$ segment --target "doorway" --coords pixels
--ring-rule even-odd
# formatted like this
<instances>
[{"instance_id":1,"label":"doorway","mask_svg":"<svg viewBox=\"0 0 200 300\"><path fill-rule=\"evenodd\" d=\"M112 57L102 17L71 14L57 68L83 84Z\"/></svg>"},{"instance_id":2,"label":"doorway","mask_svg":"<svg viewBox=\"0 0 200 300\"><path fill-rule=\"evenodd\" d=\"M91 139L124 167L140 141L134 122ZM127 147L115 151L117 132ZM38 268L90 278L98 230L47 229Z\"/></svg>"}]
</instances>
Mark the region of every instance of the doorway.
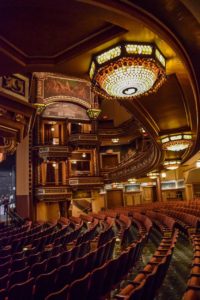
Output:
<instances>
[{"instance_id":1,"label":"doorway","mask_svg":"<svg viewBox=\"0 0 200 300\"><path fill-rule=\"evenodd\" d=\"M123 190L111 190L107 191L107 208L110 209L122 206L124 206L123 195Z\"/></svg>"}]
</instances>

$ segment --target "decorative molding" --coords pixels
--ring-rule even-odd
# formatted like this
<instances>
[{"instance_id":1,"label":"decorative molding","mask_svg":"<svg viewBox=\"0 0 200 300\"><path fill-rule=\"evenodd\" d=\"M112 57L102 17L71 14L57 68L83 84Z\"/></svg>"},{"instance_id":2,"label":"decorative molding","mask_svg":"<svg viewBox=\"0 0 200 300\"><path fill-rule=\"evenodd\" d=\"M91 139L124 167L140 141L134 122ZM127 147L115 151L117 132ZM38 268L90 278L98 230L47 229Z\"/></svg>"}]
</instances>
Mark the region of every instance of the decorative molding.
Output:
<instances>
[{"instance_id":1,"label":"decorative molding","mask_svg":"<svg viewBox=\"0 0 200 300\"><path fill-rule=\"evenodd\" d=\"M17 99L19 99L28 102L29 98L29 79L26 77L20 74L15 74L11 75L6 75L2 77L0 77L0 93L7 95L13 96Z\"/></svg>"}]
</instances>

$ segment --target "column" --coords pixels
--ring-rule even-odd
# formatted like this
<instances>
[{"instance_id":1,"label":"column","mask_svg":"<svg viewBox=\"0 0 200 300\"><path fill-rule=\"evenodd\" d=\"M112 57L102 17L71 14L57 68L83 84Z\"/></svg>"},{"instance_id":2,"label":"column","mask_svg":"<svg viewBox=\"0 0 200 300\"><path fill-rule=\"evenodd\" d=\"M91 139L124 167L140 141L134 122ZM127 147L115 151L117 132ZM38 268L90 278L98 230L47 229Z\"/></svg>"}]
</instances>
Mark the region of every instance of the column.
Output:
<instances>
[{"instance_id":1,"label":"column","mask_svg":"<svg viewBox=\"0 0 200 300\"><path fill-rule=\"evenodd\" d=\"M157 178L156 185L157 199L157 201L161 201L162 202L163 201L162 196L161 185L161 181L160 174Z\"/></svg>"},{"instance_id":2,"label":"column","mask_svg":"<svg viewBox=\"0 0 200 300\"><path fill-rule=\"evenodd\" d=\"M31 200L29 196L29 138L28 136L17 146L16 157L16 210L19 215L24 218L29 217L30 219L31 215L31 204L30 202Z\"/></svg>"}]
</instances>

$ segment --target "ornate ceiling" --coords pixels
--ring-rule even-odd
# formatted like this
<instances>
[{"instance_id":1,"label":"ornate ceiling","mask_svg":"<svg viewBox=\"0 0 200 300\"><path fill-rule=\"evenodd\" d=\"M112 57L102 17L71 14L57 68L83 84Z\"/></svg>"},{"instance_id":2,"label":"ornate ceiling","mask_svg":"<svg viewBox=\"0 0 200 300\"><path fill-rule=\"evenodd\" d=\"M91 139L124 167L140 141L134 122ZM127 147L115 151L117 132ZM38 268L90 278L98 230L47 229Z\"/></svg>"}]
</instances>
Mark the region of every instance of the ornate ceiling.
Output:
<instances>
[{"instance_id":1,"label":"ornate ceiling","mask_svg":"<svg viewBox=\"0 0 200 300\"><path fill-rule=\"evenodd\" d=\"M168 80L157 93L132 101L121 101L118 112L113 102L107 103L102 102L103 115L107 115L112 117L116 126L132 117L138 120L150 134L156 143L159 136L165 134L191 130L195 138L194 146L185 154L184 159L188 158L199 149L199 96L200 74L199 61L200 39L199 16L195 0L161 0L142 1L138 0L130 1L120 0L98 1L90 0L68 1L64 0L22 1L0 1L0 75L17 73L46 72L56 72L89 80L88 71L92 55L122 40L155 42L167 59L166 69Z\"/></svg>"}]
</instances>

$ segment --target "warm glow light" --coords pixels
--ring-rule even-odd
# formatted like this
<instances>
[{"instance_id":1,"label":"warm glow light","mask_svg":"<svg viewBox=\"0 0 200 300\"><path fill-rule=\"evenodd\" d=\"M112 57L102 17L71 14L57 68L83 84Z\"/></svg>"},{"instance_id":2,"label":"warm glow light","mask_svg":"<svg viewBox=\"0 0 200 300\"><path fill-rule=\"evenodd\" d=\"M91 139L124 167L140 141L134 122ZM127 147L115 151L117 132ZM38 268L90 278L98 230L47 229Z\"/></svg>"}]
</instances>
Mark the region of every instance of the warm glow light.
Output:
<instances>
[{"instance_id":1,"label":"warm glow light","mask_svg":"<svg viewBox=\"0 0 200 300\"><path fill-rule=\"evenodd\" d=\"M132 183L136 183L136 179L135 178L131 178L127 180L129 181L127 182Z\"/></svg>"},{"instance_id":2,"label":"warm glow light","mask_svg":"<svg viewBox=\"0 0 200 300\"><path fill-rule=\"evenodd\" d=\"M96 59L98 60L96 61L100 64L104 64L103 63L107 62L107 61L117 57L121 54L121 47L119 46L114 48L113 48L107 51L102 53L103 54L98 55Z\"/></svg>"},{"instance_id":3,"label":"warm glow light","mask_svg":"<svg viewBox=\"0 0 200 300\"><path fill-rule=\"evenodd\" d=\"M51 131L54 132L55 130L55 128L53 127L51 127Z\"/></svg>"},{"instance_id":4,"label":"warm glow light","mask_svg":"<svg viewBox=\"0 0 200 300\"><path fill-rule=\"evenodd\" d=\"M180 165L181 164L181 160L179 159L175 159L177 160L168 160L164 161L164 162L163 164L165 168L169 170L173 170L177 169Z\"/></svg>"},{"instance_id":5,"label":"warm glow light","mask_svg":"<svg viewBox=\"0 0 200 300\"><path fill-rule=\"evenodd\" d=\"M83 153L82 156L84 159L86 157L86 153Z\"/></svg>"},{"instance_id":6,"label":"warm glow light","mask_svg":"<svg viewBox=\"0 0 200 300\"><path fill-rule=\"evenodd\" d=\"M57 163L55 162L53 162L52 165L55 169L57 167Z\"/></svg>"},{"instance_id":7,"label":"warm glow light","mask_svg":"<svg viewBox=\"0 0 200 300\"><path fill-rule=\"evenodd\" d=\"M199 168L200 168L200 160L197 160L196 163L196 167Z\"/></svg>"},{"instance_id":8,"label":"warm glow light","mask_svg":"<svg viewBox=\"0 0 200 300\"><path fill-rule=\"evenodd\" d=\"M157 172L149 172L147 175L148 177L152 179L157 179L155 178L159 177L159 173Z\"/></svg>"},{"instance_id":9,"label":"warm glow light","mask_svg":"<svg viewBox=\"0 0 200 300\"><path fill-rule=\"evenodd\" d=\"M5 160L5 154L2 152L0 152L0 163Z\"/></svg>"},{"instance_id":10,"label":"warm glow light","mask_svg":"<svg viewBox=\"0 0 200 300\"><path fill-rule=\"evenodd\" d=\"M165 172L162 172L161 175L162 178L166 178L166 176L167 176Z\"/></svg>"},{"instance_id":11,"label":"warm glow light","mask_svg":"<svg viewBox=\"0 0 200 300\"><path fill-rule=\"evenodd\" d=\"M89 71L93 86L94 91L107 98L134 98L147 93L156 91L165 80L165 58L157 48L152 44L126 43L128 42L119 45L107 50L93 58Z\"/></svg>"},{"instance_id":12,"label":"warm glow light","mask_svg":"<svg viewBox=\"0 0 200 300\"><path fill-rule=\"evenodd\" d=\"M192 135L190 134L183 134L183 133L181 134L173 135L161 138L162 147L164 150L175 151L179 151L187 149L187 148L192 146Z\"/></svg>"},{"instance_id":13,"label":"warm glow light","mask_svg":"<svg viewBox=\"0 0 200 300\"><path fill-rule=\"evenodd\" d=\"M112 141L114 143L118 143L119 142L119 138L113 138Z\"/></svg>"}]
</instances>

